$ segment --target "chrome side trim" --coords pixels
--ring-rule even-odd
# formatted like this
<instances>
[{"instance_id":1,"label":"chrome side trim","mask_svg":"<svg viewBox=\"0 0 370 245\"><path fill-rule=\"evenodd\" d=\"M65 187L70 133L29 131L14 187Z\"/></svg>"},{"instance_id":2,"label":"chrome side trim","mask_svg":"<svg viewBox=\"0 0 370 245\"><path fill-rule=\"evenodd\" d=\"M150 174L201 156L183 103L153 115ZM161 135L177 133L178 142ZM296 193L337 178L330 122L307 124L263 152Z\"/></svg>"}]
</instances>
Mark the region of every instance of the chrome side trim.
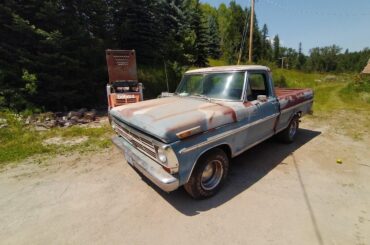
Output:
<instances>
[{"instance_id":1,"label":"chrome side trim","mask_svg":"<svg viewBox=\"0 0 370 245\"><path fill-rule=\"evenodd\" d=\"M294 106L284 109L281 110L281 112L286 112L294 109L300 106L305 105L309 103L312 103L313 101L313 99L306 101L298 104Z\"/></svg>"},{"instance_id":2,"label":"chrome side trim","mask_svg":"<svg viewBox=\"0 0 370 245\"><path fill-rule=\"evenodd\" d=\"M112 140L115 145L124 152L125 157L128 163L137 169L151 181L160 188L165 191L168 192L175 190L179 187L179 180L175 177L167 172L158 164L139 151L130 144L124 139L116 135Z\"/></svg>"},{"instance_id":3,"label":"chrome side trim","mask_svg":"<svg viewBox=\"0 0 370 245\"><path fill-rule=\"evenodd\" d=\"M240 132L247 129L248 128L253 126L264 122L271 119L276 118L279 114L280 113L276 113L272 115L262 119L257 120L251 123L245 125L236 129L229 131L223 133L209 138L205 141L190 147L181 149L179 152L181 154L189 152L194 150L200 147L202 147L217 141L221 139Z\"/></svg>"}]
</instances>

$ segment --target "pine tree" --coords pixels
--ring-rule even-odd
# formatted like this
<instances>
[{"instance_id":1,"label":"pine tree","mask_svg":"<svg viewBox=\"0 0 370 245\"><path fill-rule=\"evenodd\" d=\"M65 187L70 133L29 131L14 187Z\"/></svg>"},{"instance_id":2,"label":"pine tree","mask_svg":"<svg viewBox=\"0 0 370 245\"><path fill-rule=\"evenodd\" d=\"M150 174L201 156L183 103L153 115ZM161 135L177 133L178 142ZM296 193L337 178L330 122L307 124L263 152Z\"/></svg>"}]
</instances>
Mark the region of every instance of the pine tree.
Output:
<instances>
[{"instance_id":1,"label":"pine tree","mask_svg":"<svg viewBox=\"0 0 370 245\"><path fill-rule=\"evenodd\" d=\"M263 53L262 46L262 40L261 33L258 26L258 21L255 14L254 15L254 22L253 41L253 60L254 62L258 62L262 57ZM251 13L251 11L248 12ZM249 32L248 35L249 37Z\"/></svg>"},{"instance_id":2,"label":"pine tree","mask_svg":"<svg viewBox=\"0 0 370 245\"><path fill-rule=\"evenodd\" d=\"M236 63L239 51L242 44L242 40L245 27L247 19L246 20L246 15L248 12L247 8L244 12L240 5L236 5L235 1L231 1L228 10L225 14L227 14L228 22L226 23L226 27L223 39L223 50L224 56L226 60L229 64L234 64ZM241 56L243 61L247 60L246 59L248 49L247 42L244 42L242 49L243 51Z\"/></svg>"},{"instance_id":3,"label":"pine tree","mask_svg":"<svg viewBox=\"0 0 370 245\"><path fill-rule=\"evenodd\" d=\"M209 49L209 53L210 57L215 59L219 59L221 55L220 43L220 39L218 30L218 26L215 18L211 16L210 16L208 20L209 32L209 46L208 44Z\"/></svg>"},{"instance_id":4,"label":"pine tree","mask_svg":"<svg viewBox=\"0 0 370 245\"><path fill-rule=\"evenodd\" d=\"M135 49L136 51L138 61L142 64L150 64L154 62L159 62L162 58L158 51L163 49L162 45L161 20L160 16L161 12L159 1L151 0L115 0L115 6L116 10L114 16L114 23L115 34L117 37L117 44L120 49Z\"/></svg>"},{"instance_id":5,"label":"pine tree","mask_svg":"<svg viewBox=\"0 0 370 245\"><path fill-rule=\"evenodd\" d=\"M261 44L262 48L262 59L267 60L271 60L272 58L272 49L270 41L268 39L268 28L266 24L265 23L261 31L262 39L261 41L262 45Z\"/></svg>"},{"instance_id":6,"label":"pine tree","mask_svg":"<svg viewBox=\"0 0 370 245\"><path fill-rule=\"evenodd\" d=\"M192 16L191 28L192 28L194 34L193 55L193 64L200 67L203 67L208 65L208 59L207 59L209 52L208 45L209 47L208 38L208 31L200 6L199 0L196 0Z\"/></svg>"},{"instance_id":7,"label":"pine tree","mask_svg":"<svg viewBox=\"0 0 370 245\"><path fill-rule=\"evenodd\" d=\"M37 42L39 38L35 29L30 22L20 16L16 11L18 5L13 1L8 1L7 4L1 4L0 7L0 59L0 108L4 107L12 109L25 109L29 104L26 98L31 95L28 94L26 89L27 85L27 79L23 79L23 73L34 74L33 63L33 57L36 53ZM37 83L33 82L34 92L37 88Z\"/></svg>"},{"instance_id":8,"label":"pine tree","mask_svg":"<svg viewBox=\"0 0 370 245\"><path fill-rule=\"evenodd\" d=\"M305 55L303 54L302 49L302 44L300 41L298 51L298 59L297 63L296 68L297 69L301 70L303 68L306 61Z\"/></svg>"},{"instance_id":9,"label":"pine tree","mask_svg":"<svg viewBox=\"0 0 370 245\"><path fill-rule=\"evenodd\" d=\"M184 48L185 39L187 30L189 29L190 23L187 17L187 3L181 0L166 0L161 3L161 10L160 16L156 17L160 19L160 25L162 41L162 50L160 51L163 55L164 59L171 62L179 62L183 64L187 64L189 62L186 57L186 52Z\"/></svg>"}]
</instances>

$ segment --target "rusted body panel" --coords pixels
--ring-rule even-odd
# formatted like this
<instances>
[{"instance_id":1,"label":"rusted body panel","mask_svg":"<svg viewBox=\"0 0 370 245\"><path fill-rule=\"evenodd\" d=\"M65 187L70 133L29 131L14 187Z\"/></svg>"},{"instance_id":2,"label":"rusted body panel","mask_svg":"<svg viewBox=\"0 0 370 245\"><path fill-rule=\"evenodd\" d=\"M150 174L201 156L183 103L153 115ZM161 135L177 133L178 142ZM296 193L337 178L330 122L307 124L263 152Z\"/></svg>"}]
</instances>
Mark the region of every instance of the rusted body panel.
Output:
<instances>
[{"instance_id":1,"label":"rusted body panel","mask_svg":"<svg viewBox=\"0 0 370 245\"><path fill-rule=\"evenodd\" d=\"M136 127L168 143L178 140L176 134L187 129L199 126L202 132L227 124L234 122L241 119L243 115L239 114L238 107L240 103L230 102L211 103L201 99L174 96L170 97L151 100L122 107L117 107L111 110L111 114L120 118L127 123Z\"/></svg>"},{"instance_id":2,"label":"rusted body panel","mask_svg":"<svg viewBox=\"0 0 370 245\"><path fill-rule=\"evenodd\" d=\"M141 93L139 92L131 92L129 93L125 93L124 95L120 95L116 93L113 93L109 94L108 99L109 100L108 104L111 105L111 108L127 104L135 103L141 101Z\"/></svg>"},{"instance_id":3,"label":"rusted body panel","mask_svg":"<svg viewBox=\"0 0 370 245\"><path fill-rule=\"evenodd\" d=\"M138 81L137 74L136 59L136 55L134 50L112 50L108 49L106 52L106 58L109 77L109 83L111 84L117 81Z\"/></svg>"},{"instance_id":4,"label":"rusted body panel","mask_svg":"<svg viewBox=\"0 0 370 245\"><path fill-rule=\"evenodd\" d=\"M113 108L110 112L115 125L123 125L125 129L124 138L132 141L132 147L136 147L149 157L145 160L149 166L153 162L159 162L154 149L167 149L176 163L176 172L170 162L164 167L164 171L171 172L178 180L179 187L187 182L197 161L202 154L215 147L220 146L228 147L231 158L235 157L248 149L288 127L290 121L295 114L301 116L311 111L313 100L313 91L309 89L273 89L273 81L268 68L256 66L239 66L213 69L207 68L186 73L193 74L228 71L245 71L244 89L248 87L248 74L249 68L255 72L260 70L267 78L269 96L248 101L245 94L241 101L210 100L198 97L177 95ZM138 141L127 136L131 129L142 132L140 138L142 145L138 145ZM114 128L120 134L121 129ZM162 189L169 189L169 186Z\"/></svg>"},{"instance_id":5,"label":"rusted body panel","mask_svg":"<svg viewBox=\"0 0 370 245\"><path fill-rule=\"evenodd\" d=\"M143 100L142 84L138 82L136 62L136 55L134 50L112 50L108 49L106 52L107 70L108 68L109 82L107 88L108 110L115 107L131 103L135 103ZM132 90L133 87L136 90Z\"/></svg>"},{"instance_id":6,"label":"rusted body panel","mask_svg":"<svg viewBox=\"0 0 370 245\"><path fill-rule=\"evenodd\" d=\"M275 93L279 101L281 110L287 109L298 104L303 102L308 99L313 98L313 94L311 89L295 89L279 88L275 88Z\"/></svg>"}]
</instances>

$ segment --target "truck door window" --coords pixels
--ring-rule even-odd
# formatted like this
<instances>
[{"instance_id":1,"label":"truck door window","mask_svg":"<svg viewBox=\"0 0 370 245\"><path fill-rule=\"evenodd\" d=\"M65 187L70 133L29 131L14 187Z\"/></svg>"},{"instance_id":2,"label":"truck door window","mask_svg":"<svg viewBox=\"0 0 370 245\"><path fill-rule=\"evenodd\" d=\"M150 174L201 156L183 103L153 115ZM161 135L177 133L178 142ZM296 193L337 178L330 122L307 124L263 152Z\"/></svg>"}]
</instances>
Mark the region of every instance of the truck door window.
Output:
<instances>
[{"instance_id":1,"label":"truck door window","mask_svg":"<svg viewBox=\"0 0 370 245\"><path fill-rule=\"evenodd\" d=\"M263 73L249 73L248 76L247 100L256 100L258 95L264 95L269 96L267 82L266 75Z\"/></svg>"}]
</instances>

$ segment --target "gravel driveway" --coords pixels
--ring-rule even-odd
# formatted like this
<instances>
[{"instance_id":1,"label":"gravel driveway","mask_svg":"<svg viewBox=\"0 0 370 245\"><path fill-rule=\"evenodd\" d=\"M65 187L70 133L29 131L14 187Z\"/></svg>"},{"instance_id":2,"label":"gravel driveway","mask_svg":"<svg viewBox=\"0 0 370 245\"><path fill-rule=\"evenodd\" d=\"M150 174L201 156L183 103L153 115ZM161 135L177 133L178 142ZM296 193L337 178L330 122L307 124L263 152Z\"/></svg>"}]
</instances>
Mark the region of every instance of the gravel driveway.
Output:
<instances>
[{"instance_id":1,"label":"gravel driveway","mask_svg":"<svg viewBox=\"0 0 370 245\"><path fill-rule=\"evenodd\" d=\"M368 138L357 141L330 130L330 125L303 118L302 128L299 132L296 142L290 145L281 144L273 140L266 141L233 160L228 181L220 193L213 198L201 201L192 200L182 188L170 194L161 191L146 181L141 180L141 176L127 164L118 149L112 147L105 151L80 155L59 156L40 164L25 162L14 167L10 166L0 171L0 244L191 244L370 244L370 154ZM336 164L336 158L343 158L343 164Z\"/></svg>"}]
</instances>

